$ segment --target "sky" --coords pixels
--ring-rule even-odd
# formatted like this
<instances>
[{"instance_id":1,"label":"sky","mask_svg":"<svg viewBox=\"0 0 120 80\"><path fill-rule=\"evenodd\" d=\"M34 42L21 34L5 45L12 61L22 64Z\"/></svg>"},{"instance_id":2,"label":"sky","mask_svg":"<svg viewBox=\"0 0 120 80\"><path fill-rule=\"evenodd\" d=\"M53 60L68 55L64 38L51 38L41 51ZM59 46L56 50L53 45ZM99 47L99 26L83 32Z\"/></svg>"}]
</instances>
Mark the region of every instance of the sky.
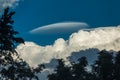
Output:
<instances>
[{"instance_id":1,"label":"sky","mask_svg":"<svg viewBox=\"0 0 120 80\"><path fill-rule=\"evenodd\" d=\"M119 25L120 19L120 8L119 10L120 4L119 6L120 0L82 0L9 0L12 5L7 5L11 7L12 6L13 11L17 12L16 13L13 18L14 18L15 22L14 25L16 30L20 32L20 36L24 38L26 42L27 41L33 41L39 44L44 45L52 44L56 39L61 37L65 39L69 39L68 38L71 33L66 32L66 33L61 35L54 33L50 35L33 34L29 33L30 31L39 27L43 27L46 25L47 25L64 22L83 22L89 25L89 28L94 28L103 26L115 26ZM0 0L1 1L9 1L7 0ZM47 33L47 32L48 31L44 32Z\"/></svg>"},{"instance_id":2,"label":"sky","mask_svg":"<svg viewBox=\"0 0 120 80\"><path fill-rule=\"evenodd\" d=\"M16 47L16 49L22 58L30 64L30 66L36 66L37 64L44 63L52 64L55 62L49 62L55 59L59 59L64 58L62 59L68 60L68 58L72 60L76 59L81 56L84 55L87 57L90 62L96 58L96 54L99 50L103 50L104 49L109 51L110 50L119 51L120 47L120 34L120 26L118 26L120 21L120 0L0 0L0 16L4 8L8 6L12 8L10 9L14 11L17 13L13 16L14 22L15 20L14 26L15 30L19 32L19 36L23 37L25 41L25 45L21 44ZM41 73L43 77L47 75ZM100 27L105 27L103 28L98 28ZM41 80L45 80L47 79L43 79Z\"/></svg>"}]
</instances>

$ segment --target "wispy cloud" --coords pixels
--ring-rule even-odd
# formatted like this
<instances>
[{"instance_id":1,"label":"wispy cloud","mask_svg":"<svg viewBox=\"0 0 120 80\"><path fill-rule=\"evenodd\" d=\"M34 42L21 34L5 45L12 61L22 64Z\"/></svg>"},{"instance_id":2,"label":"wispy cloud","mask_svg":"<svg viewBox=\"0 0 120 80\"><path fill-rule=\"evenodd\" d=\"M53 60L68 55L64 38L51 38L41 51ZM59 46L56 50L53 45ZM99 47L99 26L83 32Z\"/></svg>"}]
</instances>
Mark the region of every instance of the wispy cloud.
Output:
<instances>
[{"instance_id":1,"label":"wispy cloud","mask_svg":"<svg viewBox=\"0 0 120 80\"><path fill-rule=\"evenodd\" d=\"M0 0L0 10L2 11L4 8L9 7L15 8L14 7L18 6L18 5L20 1L21 0Z\"/></svg>"}]
</instances>

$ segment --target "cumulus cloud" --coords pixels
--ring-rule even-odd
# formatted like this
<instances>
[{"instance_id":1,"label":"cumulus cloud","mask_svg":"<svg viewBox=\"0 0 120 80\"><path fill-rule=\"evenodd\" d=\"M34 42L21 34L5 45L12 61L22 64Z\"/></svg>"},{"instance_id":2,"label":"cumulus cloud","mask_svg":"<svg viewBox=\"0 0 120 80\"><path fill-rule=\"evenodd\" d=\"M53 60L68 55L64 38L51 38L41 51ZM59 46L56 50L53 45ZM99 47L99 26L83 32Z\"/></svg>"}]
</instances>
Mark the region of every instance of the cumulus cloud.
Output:
<instances>
[{"instance_id":1,"label":"cumulus cloud","mask_svg":"<svg viewBox=\"0 0 120 80\"><path fill-rule=\"evenodd\" d=\"M65 39L60 38L55 41L53 45L41 46L36 44L32 42L26 42L26 44L25 45L21 44L17 47L17 49L23 59L27 61L31 66L34 66L38 64L45 63L49 63L51 59L55 59L62 58L67 59L65 58L69 56L74 52L78 52L82 50L86 50L92 48L97 48L98 50L102 50L104 49L109 50L113 50L118 51L120 48L120 26L114 26L112 27L108 27L92 29L86 30L88 29L81 30L75 33L74 33L70 36L68 40L63 40Z\"/></svg>"},{"instance_id":2,"label":"cumulus cloud","mask_svg":"<svg viewBox=\"0 0 120 80\"><path fill-rule=\"evenodd\" d=\"M60 23L56 23L43 26L37 28L30 31L31 34L59 34L57 33L61 34L68 33L72 33L81 29L89 27L89 25L83 22L58 22Z\"/></svg>"},{"instance_id":3,"label":"cumulus cloud","mask_svg":"<svg viewBox=\"0 0 120 80\"><path fill-rule=\"evenodd\" d=\"M19 5L17 4L21 1L19 0L0 0L0 10L2 10L7 7L15 7Z\"/></svg>"}]
</instances>

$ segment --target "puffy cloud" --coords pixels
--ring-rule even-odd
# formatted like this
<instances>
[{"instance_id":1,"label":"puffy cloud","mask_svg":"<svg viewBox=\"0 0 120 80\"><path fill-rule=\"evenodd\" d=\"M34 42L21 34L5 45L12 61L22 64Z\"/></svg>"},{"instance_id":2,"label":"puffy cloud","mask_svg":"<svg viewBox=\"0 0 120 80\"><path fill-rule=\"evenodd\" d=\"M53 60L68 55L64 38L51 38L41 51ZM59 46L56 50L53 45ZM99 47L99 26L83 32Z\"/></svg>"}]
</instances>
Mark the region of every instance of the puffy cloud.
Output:
<instances>
[{"instance_id":1,"label":"puffy cloud","mask_svg":"<svg viewBox=\"0 0 120 80\"><path fill-rule=\"evenodd\" d=\"M69 43L70 48L71 47L73 47L74 50L75 48L75 52L77 50L89 48L97 48L101 49L100 45L101 46L108 50L111 48L112 50L113 46L108 46L109 47L107 48L104 46L102 45L110 44L119 39L120 37L120 35L116 35L119 34L120 34L120 26L117 27L109 27L99 28L88 30L81 30L77 33L73 33L70 37L69 41L68 39ZM118 48L114 49L116 50L120 49Z\"/></svg>"},{"instance_id":2,"label":"puffy cloud","mask_svg":"<svg viewBox=\"0 0 120 80\"><path fill-rule=\"evenodd\" d=\"M19 5L17 4L21 1L19 0L0 0L0 10L2 10L7 7L15 7Z\"/></svg>"},{"instance_id":3,"label":"puffy cloud","mask_svg":"<svg viewBox=\"0 0 120 80\"><path fill-rule=\"evenodd\" d=\"M69 39L65 41L64 39L60 38L55 41L53 45L41 46L36 44L32 42L26 42L26 44L25 45L21 44L17 47L18 52L20 53L21 57L29 63L30 63L31 66L34 66L38 64L45 63L49 63L51 59L55 59L62 58L67 59L65 58L69 56L74 52L78 52L82 50L86 50L92 48L96 48L100 50L106 49L107 50L113 50L118 51L120 48L120 26L115 26L111 27L106 27L102 28L90 29L86 30L88 29L81 30L77 32L72 34Z\"/></svg>"},{"instance_id":4,"label":"puffy cloud","mask_svg":"<svg viewBox=\"0 0 120 80\"><path fill-rule=\"evenodd\" d=\"M67 57L67 55L65 56L64 52L62 52L66 50L65 49L67 46L65 41L63 41L65 40L61 38L61 39L56 40L54 44L55 45L40 46L32 42L26 42L25 45L22 44L17 47L17 51L19 52L23 59L27 61L29 64L33 66L41 63L46 63L50 62L51 59L56 58L65 57L63 58Z\"/></svg>"}]
</instances>

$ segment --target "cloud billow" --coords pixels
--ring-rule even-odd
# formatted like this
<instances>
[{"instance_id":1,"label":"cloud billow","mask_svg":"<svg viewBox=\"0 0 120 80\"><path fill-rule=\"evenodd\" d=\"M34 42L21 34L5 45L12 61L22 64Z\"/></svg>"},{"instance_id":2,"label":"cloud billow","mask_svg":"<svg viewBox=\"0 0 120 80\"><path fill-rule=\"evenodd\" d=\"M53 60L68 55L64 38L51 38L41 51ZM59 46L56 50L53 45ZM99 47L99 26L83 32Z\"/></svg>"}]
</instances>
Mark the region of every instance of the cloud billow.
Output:
<instances>
[{"instance_id":1,"label":"cloud billow","mask_svg":"<svg viewBox=\"0 0 120 80\"><path fill-rule=\"evenodd\" d=\"M120 26L115 26L111 27L108 27L100 28L85 30L81 30L77 32L72 34L69 38L68 40L64 40L63 38L59 38L55 41L53 45L49 45L43 46L38 45L33 42L26 42L25 46L24 44L23 46L22 44L17 47L17 49L23 59L27 61L31 66L36 66L38 64L44 63L48 63L53 59L57 59L61 58L66 59L69 55L70 57L73 52L78 52L82 50L86 50L91 48L95 48L99 50L103 50L104 49L109 50L113 50L118 51L120 48Z\"/></svg>"},{"instance_id":2,"label":"cloud billow","mask_svg":"<svg viewBox=\"0 0 120 80\"><path fill-rule=\"evenodd\" d=\"M97 59L97 53L102 50L105 49L109 51L110 50L119 51L120 49L120 26L112 26L114 27L109 27L99 28L91 29L79 30L78 32L74 33L70 36L68 40L64 40L63 38L59 38L55 41L53 45L49 45L43 46L36 44L33 42L25 42L25 45L21 44L17 47L17 50L22 58L30 64L30 66L36 67L39 63L40 64L45 63L43 64L47 65L46 69L44 70L40 73L36 74L39 78L40 79L44 80L48 80L47 77L47 75L53 73L54 70L56 65L58 64L54 61L52 61L56 59L60 59L62 58L67 62L69 63L69 61L76 61L79 57L84 56L86 56L88 60L89 64L90 64L95 60Z\"/></svg>"}]
</instances>

